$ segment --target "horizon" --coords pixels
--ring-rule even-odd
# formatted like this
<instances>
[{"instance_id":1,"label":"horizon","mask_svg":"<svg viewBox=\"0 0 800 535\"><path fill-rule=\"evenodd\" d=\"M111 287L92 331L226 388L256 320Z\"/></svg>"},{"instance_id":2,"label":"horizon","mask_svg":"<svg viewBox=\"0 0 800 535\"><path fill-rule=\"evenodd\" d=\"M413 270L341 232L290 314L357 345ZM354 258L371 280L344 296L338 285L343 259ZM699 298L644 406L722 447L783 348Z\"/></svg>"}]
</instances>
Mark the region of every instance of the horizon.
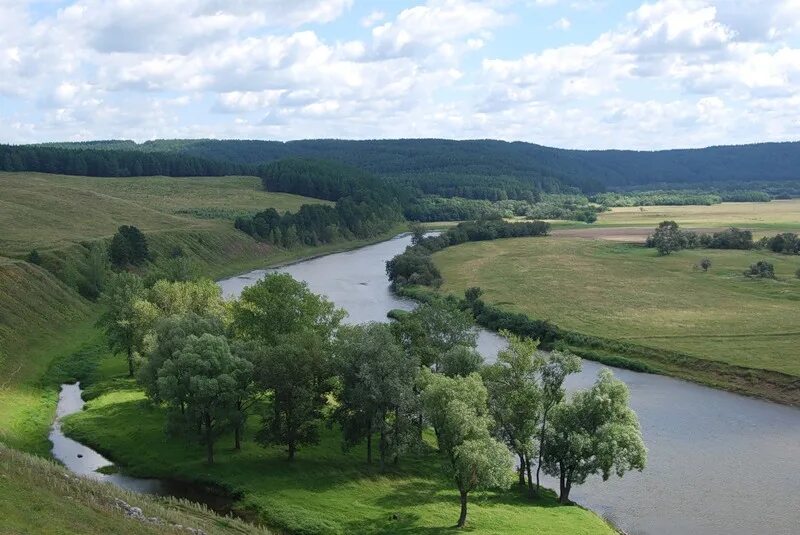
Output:
<instances>
[{"instance_id":1,"label":"horizon","mask_svg":"<svg viewBox=\"0 0 800 535\"><path fill-rule=\"evenodd\" d=\"M436 139L517 141L573 150L672 150L798 141L800 132L800 5L794 0L723 1L699 0L677 1L444 0L371 2L352 0L261 1L249 3L184 0L169 3L84 0L4 0L0 5L0 59L0 121L5 124L0 143L18 144L115 139L142 141L158 139L251 139L285 141L303 139Z\"/></svg>"}]
</instances>

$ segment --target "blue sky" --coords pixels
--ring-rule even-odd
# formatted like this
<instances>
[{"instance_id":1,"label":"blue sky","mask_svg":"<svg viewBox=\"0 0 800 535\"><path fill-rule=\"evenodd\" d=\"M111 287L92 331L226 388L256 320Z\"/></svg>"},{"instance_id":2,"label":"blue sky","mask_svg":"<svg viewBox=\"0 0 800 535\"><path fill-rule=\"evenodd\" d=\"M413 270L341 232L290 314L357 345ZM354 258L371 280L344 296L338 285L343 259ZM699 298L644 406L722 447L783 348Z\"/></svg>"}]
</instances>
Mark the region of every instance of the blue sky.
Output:
<instances>
[{"instance_id":1,"label":"blue sky","mask_svg":"<svg viewBox=\"0 0 800 535\"><path fill-rule=\"evenodd\" d=\"M431 137L521 140L562 147L651 149L800 139L800 0L652 0L648 2L599 0L134 0L0 0L0 142L16 143L62 140L198 137L263 139Z\"/></svg>"}]
</instances>

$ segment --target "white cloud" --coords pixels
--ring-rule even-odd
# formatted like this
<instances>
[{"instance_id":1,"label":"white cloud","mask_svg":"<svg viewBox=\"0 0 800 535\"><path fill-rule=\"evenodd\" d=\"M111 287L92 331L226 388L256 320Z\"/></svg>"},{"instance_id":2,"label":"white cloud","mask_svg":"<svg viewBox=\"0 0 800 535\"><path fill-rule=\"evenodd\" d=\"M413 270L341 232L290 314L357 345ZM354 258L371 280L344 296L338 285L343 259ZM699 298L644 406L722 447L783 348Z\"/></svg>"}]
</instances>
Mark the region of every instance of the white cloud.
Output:
<instances>
[{"instance_id":1,"label":"white cloud","mask_svg":"<svg viewBox=\"0 0 800 535\"><path fill-rule=\"evenodd\" d=\"M548 27L554 29L565 31L570 29L571 25L571 21L565 17L561 17Z\"/></svg>"}]
</instances>

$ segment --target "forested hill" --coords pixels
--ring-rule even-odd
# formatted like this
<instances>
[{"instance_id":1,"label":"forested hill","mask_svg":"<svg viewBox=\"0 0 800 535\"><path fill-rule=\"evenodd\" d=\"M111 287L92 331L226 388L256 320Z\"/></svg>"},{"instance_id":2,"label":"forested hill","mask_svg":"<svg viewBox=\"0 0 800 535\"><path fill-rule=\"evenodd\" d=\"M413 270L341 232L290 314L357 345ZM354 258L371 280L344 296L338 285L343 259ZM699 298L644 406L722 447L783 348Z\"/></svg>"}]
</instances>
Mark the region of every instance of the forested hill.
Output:
<instances>
[{"instance_id":1,"label":"forested hill","mask_svg":"<svg viewBox=\"0 0 800 535\"><path fill-rule=\"evenodd\" d=\"M590 192L610 187L660 183L699 184L709 182L776 181L800 179L800 142L773 143L659 151L592 151L557 149L529 143L488 140L458 141L437 139L355 140L305 140L286 142L247 140L158 140L137 144L125 141L93 142L89 145L75 144L58 144L62 147L133 149L150 152L178 152L196 157L242 164L257 164L290 157L316 158L341 161L379 175L405 179L441 179L450 175L465 177L510 177L536 182L543 190L553 190L564 184Z\"/></svg>"}]
</instances>

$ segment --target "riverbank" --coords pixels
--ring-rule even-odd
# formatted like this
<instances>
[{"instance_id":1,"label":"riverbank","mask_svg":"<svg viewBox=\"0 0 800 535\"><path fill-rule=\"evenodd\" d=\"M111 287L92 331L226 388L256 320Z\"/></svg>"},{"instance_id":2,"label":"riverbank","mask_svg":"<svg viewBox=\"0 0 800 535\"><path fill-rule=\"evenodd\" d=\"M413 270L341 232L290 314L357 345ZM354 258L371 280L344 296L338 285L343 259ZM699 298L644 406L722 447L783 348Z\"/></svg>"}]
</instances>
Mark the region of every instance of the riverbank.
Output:
<instances>
[{"instance_id":1,"label":"riverbank","mask_svg":"<svg viewBox=\"0 0 800 535\"><path fill-rule=\"evenodd\" d=\"M156 498L131 492L103 483L71 475L55 463L11 449L0 443L0 530L4 533L27 533L48 534L79 533L89 535L105 535L109 533L124 533L134 535L151 535L169 533L186 535L190 533L189 528L211 534L252 534L269 535L268 531L235 519L218 516L201 506L182 500Z\"/></svg>"}]
</instances>

